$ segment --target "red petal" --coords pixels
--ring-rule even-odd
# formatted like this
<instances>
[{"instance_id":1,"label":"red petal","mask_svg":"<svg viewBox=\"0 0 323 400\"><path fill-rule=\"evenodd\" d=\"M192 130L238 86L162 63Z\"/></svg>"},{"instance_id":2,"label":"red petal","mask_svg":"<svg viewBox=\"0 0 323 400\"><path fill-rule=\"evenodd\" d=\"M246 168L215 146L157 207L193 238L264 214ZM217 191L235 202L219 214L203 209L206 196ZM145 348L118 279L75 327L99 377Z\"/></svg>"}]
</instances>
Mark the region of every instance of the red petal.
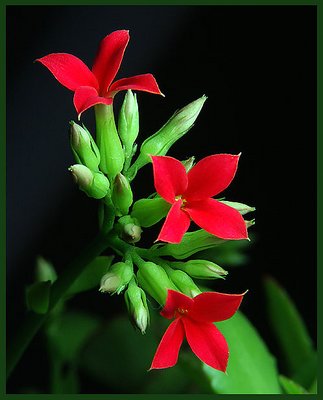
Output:
<instances>
[{"instance_id":1,"label":"red petal","mask_svg":"<svg viewBox=\"0 0 323 400\"><path fill-rule=\"evenodd\" d=\"M182 201L178 199L172 206L168 214L164 223L157 239L158 240L170 243L180 243L184 234L188 230L190 223L190 218L185 212L181 210Z\"/></svg>"},{"instance_id":2,"label":"red petal","mask_svg":"<svg viewBox=\"0 0 323 400\"><path fill-rule=\"evenodd\" d=\"M100 97L95 89L91 87L85 86L81 86L75 91L74 98L74 105L78 114L79 118L80 118L81 113L82 113L89 108L97 104L104 104L108 105L112 104L113 100L114 99L108 98Z\"/></svg>"},{"instance_id":3,"label":"red petal","mask_svg":"<svg viewBox=\"0 0 323 400\"><path fill-rule=\"evenodd\" d=\"M78 58L70 54L62 53L53 53L36 60L41 63L50 70L50 71L59 82L64 86L73 91L75 91L77 87L82 86L90 86L98 89L98 83L96 78L87 66Z\"/></svg>"},{"instance_id":4,"label":"red petal","mask_svg":"<svg viewBox=\"0 0 323 400\"><path fill-rule=\"evenodd\" d=\"M163 336L154 356L150 369L158 369L171 367L175 365L177 361L180 348L184 338L184 330L181 318L178 318L171 323Z\"/></svg>"},{"instance_id":5,"label":"red petal","mask_svg":"<svg viewBox=\"0 0 323 400\"><path fill-rule=\"evenodd\" d=\"M100 94L105 96L120 67L124 54L127 45L129 41L129 32L126 30L119 30L113 32L105 37L101 42L96 56L92 70L98 81L100 86Z\"/></svg>"},{"instance_id":6,"label":"red petal","mask_svg":"<svg viewBox=\"0 0 323 400\"><path fill-rule=\"evenodd\" d=\"M184 197L190 200L195 200L202 199L214 196L221 192L228 187L235 175L239 158L239 155L221 154L217 154L206 157L197 163L188 173L188 187Z\"/></svg>"},{"instance_id":7,"label":"red petal","mask_svg":"<svg viewBox=\"0 0 323 400\"><path fill-rule=\"evenodd\" d=\"M167 202L172 203L175 201L175 196L181 195L186 190L187 186L187 176L185 168L182 163L174 158L166 156L151 156L153 164L154 181L154 185L159 195L164 198Z\"/></svg>"},{"instance_id":8,"label":"red petal","mask_svg":"<svg viewBox=\"0 0 323 400\"><path fill-rule=\"evenodd\" d=\"M229 352L226 340L220 331L211 323L206 323L196 322L188 318L182 318L183 323L187 340L193 352L201 361L215 369L225 372L228 360Z\"/></svg>"},{"instance_id":9,"label":"red petal","mask_svg":"<svg viewBox=\"0 0 323 400\"><path fill-rule=\"evenodd\" d=\"M206 322L216 322L228 319L232 317L239 307L241 302L243 298L243 294L229 294L214 292L205 292L198 295L193 299L194 303L189 312L189 317L195 320Z\"/></svg>"},{"instance_id":10,"label":"red petal","mask_svg":"<svg viewBox=\"0 0 323 400\"><path fill-rule=\"evenodd\" d=\"M222 239L247 239L248 235L245 221L244 220L239 212L233 208L226 205L214 199L206 199L187 203L185 210L196 224L208 232Z\"/></svg>"},{"instance_id":11,"label":"red petal","mask_svg":"<svg viewBox=\"0 0 323 400\"><path fill-rule=\"evenodd\" d=\"M152 74L141 74L143 75L132 76L134 77L125 78L118 80L113 83L109 89L109 93L113 92L113 94L118 91L131 89L133 90L149 92L150 93L163 95L160 90L156 81Z\"/></svg>"},{"instance_id":12,"label":"red petal","mask_svg":"<svg viewBox=\"0 0 323 400\"><path fill-rule=\"evenodd\" d=\"M193 299L177 291L172 290L168 288L168 292L166 301L165 305L163 309L160 313L164 318L170 319L174 318L175 310L180 309L188 310L192 307L194 303Z\"/></svg>"}]
</instances>

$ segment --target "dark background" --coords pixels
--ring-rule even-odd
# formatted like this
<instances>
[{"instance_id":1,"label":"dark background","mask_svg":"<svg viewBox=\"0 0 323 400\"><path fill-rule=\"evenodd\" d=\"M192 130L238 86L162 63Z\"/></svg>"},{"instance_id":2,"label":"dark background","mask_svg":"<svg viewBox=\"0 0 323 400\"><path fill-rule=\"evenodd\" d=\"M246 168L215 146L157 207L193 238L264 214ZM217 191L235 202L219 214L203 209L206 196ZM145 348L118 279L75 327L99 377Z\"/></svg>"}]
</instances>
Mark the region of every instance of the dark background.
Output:
<instances>
[{"instance_id":1,"label":"dark background","mask_svg":"<svg viewBox=\"0 0 323 400\"><path fill-rule=\"evenodd\" d=\"M242 153L236 178L225 193L228 199L256 206L255 240L249 251L250 260L247 266L231 270L229 278L217 288L230 293L250 289L242 308L274 352L275 348L265 317L262 279L267 273L276 278L288 291L301 313L315 341L316 334L316 8L295 6L240 6L180 6L115 6L33 7L9 6L7 10L7 301L8 341L21 321L24 311L24 285L32 282L35 257L40 254L52 261L59 271L96 233L96 208L93 201L87 198L74 185L66 168L73 163L68 136L68 121L76 118L71 92L61 86L44 67L32 61L51 52L71 52L91 67L99 41L107 34L118 29L129 29L131 38L118 78L149 72L153 73L166 98L138 92L139 105L141 112L141 140L158 130L175 110L205 94L208 98L194 128L172 148L170 155L180 159L194 155L199 159L213 153ZM9 382L9 391L14 392L45 370L46 359L36 339ZM84 306L110 317L112 307L117 312L122 309L122 297L102 298L96 293L85 295ZM140 176L135 191L138 198L152 192L151 170L148 166ZM93 131L94 124L93 111L86 111L82 120ZM119 106L124 94L118 94L114 105ZM146 232L146 243L153 241Z\"/></svg>"}]
</instances>

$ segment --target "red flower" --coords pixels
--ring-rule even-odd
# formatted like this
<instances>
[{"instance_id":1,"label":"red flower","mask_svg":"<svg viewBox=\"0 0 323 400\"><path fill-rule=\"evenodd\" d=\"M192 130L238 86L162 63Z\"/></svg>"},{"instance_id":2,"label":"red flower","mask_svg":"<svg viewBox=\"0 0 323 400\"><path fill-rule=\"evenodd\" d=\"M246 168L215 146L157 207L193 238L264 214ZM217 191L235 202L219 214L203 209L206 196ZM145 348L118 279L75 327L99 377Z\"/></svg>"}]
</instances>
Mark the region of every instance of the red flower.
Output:
<instances>
[{"instance_id":1,"label":"red flower","mask_svg":"<svg viewBox=\"0 0 323 400\"><path fill-rule=\"evenodd\" d=\"M107 35L101 42L91 71L80 59L70 54L64 53L53 53L36 60L40 62L49 69L54 76L62 85L75 92L74 97L74 105L79 115L87 109L97 104L104 104L108 105L112 104L114 95L119 91L130 89L149 92L156 94L162 94L153 75L149 74L144 74L118 80L112 83L119 69L127 45L129 41L129 32L125 30L119 30Z\"/></svg>"},{"instance_id":2,"label":"red flower","mask_svg":"<svg viewBox=\"0 0 323 400\"><path fill-rule=\"evenodd\" d=\"M227 342L222 334L215 326L213 322L229 319L237 310L242 300L243 295L216 293L218 292L205 292L191 298L177 291L169 290L165 306L161 313L162 316L169 319L175 318L175 320L170 324L162 338L156 352L150 369L158 369L171 367L175 365L177 361L180 348L185 336L194 354L206 364L218 370L225 372L229 354Z\"/></svg>"},{"instance_id":3,"label":"red flower","mask_svg":"<svg viewBox=\"0 0 323 400\"><path fill-rule=\"evenodd\" d=\"M179 243L189 227L191 218L199 226L211 234L224 239L247 239L248 235L245 222L237 210L216 200L211 197L221 192L228 187L235 175L240 155L218 154L206 157L200 161L187 173L182 163L174 158L166 156L152 156L155 188L159 195L172 205L157 240L172 243Z\"/></svg>"}]
</instances>

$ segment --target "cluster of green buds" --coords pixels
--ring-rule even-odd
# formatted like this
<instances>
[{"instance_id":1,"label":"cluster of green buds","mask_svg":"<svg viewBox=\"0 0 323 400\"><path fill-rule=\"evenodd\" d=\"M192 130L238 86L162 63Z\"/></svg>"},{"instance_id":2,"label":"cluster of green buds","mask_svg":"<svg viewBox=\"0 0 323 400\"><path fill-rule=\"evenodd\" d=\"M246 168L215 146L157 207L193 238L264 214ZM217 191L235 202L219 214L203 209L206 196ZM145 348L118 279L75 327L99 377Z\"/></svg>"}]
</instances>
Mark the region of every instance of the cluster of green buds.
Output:
<instances>
[{"instance_id":1,"label":"cluster of green buds","mask_svg":"<svg viewBox=\"0 0 323 400\"><path fill-rule=\"evenodd\" d=\"M114 215L121 218L127 216L130 208L133 204L133 194L131 183L139 169L150 161L149 155L165 155L171 146L187 132L191 129L206 99L205 95L176 112L163 127L143 142L140 148L140 153L136 161L131 165L132 160L137 148L136 142L139 132L139 114L137 98L129 89L126 94L118 116L118 128L115 122L113 104L109 105L99 104L95 106L96 124L96 136L95 140L87 128L74 122L70 122L70 143L76 163L68 168L75 181L81 190L91 197L102 201L101 205L112 205L114 209ZM165 205L163 200L158 198L151 199L145 199L136 203L132 217L136 218L136 225L121 224L126 230L120 233L123 239L131 243L135 243L141 232L141 227L151 226L160 220L168 210L168 205ZM138 226L141 220L135 216L141 213L143 207L150 213L151 220ZM193 166L194 158L186 160L186 168ZM104 228L104 218L100 217L101 228Z\"/></svg>"},{"instance_id":2,"label":"cluster of green buds","mask_svg":"<svg viewBox=\"0 0 323 400\"><path fill-rule=\"evenodd\" d=\"M199 280L225 279L227 272L216 263L197 256L203 251L216 248L228 242L201 229L194 232L187 232L179 244L156 244L147 250L136 246L142 235L142 228L148 228L158 223L169 212L171 205L155 193L148 197L134 202L132 183L139 169L149 163L152 155L165 156L172 145L192 128L206 100L205 95L179 110L155 133L144 140L139 149L139 154L133 164L132 161L138 147L136 143L139 132L139 113L136 95L128 89L119 113L117 127L114 118L113 104L107 105L99 104L95 106L96 124L96 139L85 127L74 122L70 122L70 142L76 164L72 165L69 169L80 189L90 197L100 200L100 227L104 229L106 208L112 209L113 219L117 216L117 221L112 223L112 247L122 258L110 266L100 281L100 292L111 294L123 294L131 321L142 333L146 332L149 321L148 302L153 299L162 307L165 303L168 289L172 289L192 297L200 294ZM225 204L236 209L243 215L255 209L247 205L220 200ZM194 166L194 156L182 161L187 172ZM246 221L247 226L253 222Z\"/></svg>"}]
</instances>

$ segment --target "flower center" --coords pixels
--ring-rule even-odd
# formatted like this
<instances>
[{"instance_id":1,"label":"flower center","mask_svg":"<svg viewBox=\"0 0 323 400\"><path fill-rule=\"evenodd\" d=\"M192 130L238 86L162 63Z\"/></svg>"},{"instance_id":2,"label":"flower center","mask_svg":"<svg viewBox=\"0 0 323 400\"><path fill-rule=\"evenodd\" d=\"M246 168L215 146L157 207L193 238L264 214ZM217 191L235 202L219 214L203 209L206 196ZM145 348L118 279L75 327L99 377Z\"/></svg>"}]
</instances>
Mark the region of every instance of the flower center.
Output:
<instances>
[{"instance_id":1,"label":"flower center","mask_svg":"<svg viewBox=\"0 0 323 400\"><path fill-rule=\"evenodd\" d=\"M187 201L185 200L187 199L182 198L182 195L177 195L179 196L175 196L175 201L179 201L180 200L182 201L182 205L181 207L182 209L185 205Z\"/></svg>"},{"instance_id":2,"label":"flower center","mask_svg":"<svg viewBox=\"0 0 323 400\"><path fill-rule=\"evenodd\" d=\"M181 308L177 308L175 311L175 317L179 317L187 314L188 312L188 310L186 309Z\"/></svg>"}]
</instances>

